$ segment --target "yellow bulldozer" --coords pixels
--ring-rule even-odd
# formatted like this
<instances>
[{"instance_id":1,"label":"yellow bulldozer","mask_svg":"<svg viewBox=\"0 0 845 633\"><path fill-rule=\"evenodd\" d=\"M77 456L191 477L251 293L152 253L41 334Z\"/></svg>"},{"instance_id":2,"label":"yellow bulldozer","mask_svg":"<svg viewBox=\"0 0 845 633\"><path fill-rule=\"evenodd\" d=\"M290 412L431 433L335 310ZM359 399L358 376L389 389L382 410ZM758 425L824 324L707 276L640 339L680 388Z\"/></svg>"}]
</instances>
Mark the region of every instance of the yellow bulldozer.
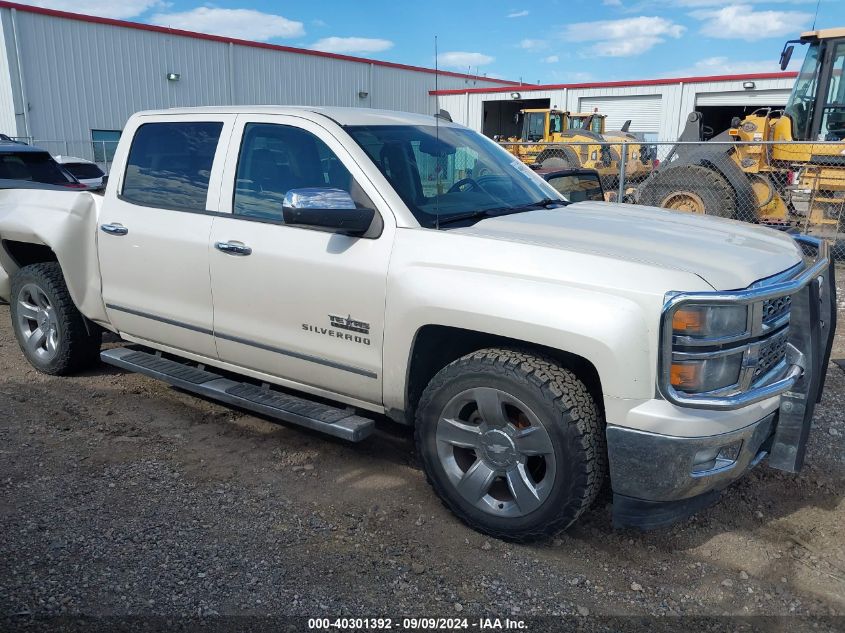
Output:
<instances>
[{"instance_id":1,"label":"yellow bulldozer","mask_svg":"<svg viewBox=\"0 0 845 633\"><path fill-rule=\"evenodd\" d=\"M735 118L729 129L703 143L701 114L691 113L679 140L692 143L675 145L654 173L637 188L636 201L641 204L796 228L841 244L845 223L845 87L842 69L845 65L845 27L803 33L799 39L786 42L780 57L781 70L787 68L796 45L807 46L806 55L785 110L761 109L742 119Z\"/></svg>"},{"instance_id":2,"label":"yellow bulldozer","mask_svg":"<svg viewBox=\"0 0 845 633\"><path fill-rule=\"evenodd\" d=\"M557 109L521 109L522 129L521 138L510 138L506 140L506 148L523 162L534 167L549 169L584 168L597 170L605 183L613 181L620 175L621 150L626 152L625 169L626 182L633 183L644 178L651 172L654 156L653 147L645 144L627 130L630 121L619 131L605 132L606 115L595 112L589 113L573 113Z\"/></svg>"}]
</instances>

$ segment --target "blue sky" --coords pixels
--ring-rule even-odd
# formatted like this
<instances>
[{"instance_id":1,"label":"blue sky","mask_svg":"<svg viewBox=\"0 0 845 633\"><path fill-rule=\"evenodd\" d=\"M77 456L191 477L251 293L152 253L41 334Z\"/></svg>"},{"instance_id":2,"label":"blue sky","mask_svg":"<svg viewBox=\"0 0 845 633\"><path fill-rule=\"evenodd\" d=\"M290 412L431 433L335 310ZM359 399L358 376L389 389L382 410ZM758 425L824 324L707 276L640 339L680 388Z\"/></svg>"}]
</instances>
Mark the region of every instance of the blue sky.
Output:
<instances>
[{"instance_id":1,"label":"blue sky","mask_svg":"<svg viewBox=\"0 0 845 633\"><path fill-rule=\"evenodd\" d=\"M208 3L186 0L28 0L28 4L242 38L425 66L434 65L434 35L438 36L441 68L534 83L625 80L657 77L775 71L782 43L812 25L818 0L548 0L528 2L517 0L464 0L458 2L439 0L321 0L309 2L258 0L224 0ZM845 0L819 0L817 28L845 26Z\"/></svg>"}]
</instances>

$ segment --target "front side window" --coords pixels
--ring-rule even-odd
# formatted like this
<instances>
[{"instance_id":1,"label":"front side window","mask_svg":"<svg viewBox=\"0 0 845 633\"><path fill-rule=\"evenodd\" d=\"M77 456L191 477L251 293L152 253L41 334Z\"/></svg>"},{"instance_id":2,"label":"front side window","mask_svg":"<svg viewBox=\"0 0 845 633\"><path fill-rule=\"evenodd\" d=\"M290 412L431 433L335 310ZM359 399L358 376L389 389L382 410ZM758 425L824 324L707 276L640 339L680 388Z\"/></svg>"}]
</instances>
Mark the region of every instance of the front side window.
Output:
<instances>
[{"instance_id":1,"label":"front side window","mask_svg":"<svg viewBox=\"0 0 845 633\"><path fill-rule=\"evenodd\" d=\"M0 153L0 179L23 180L56 185L66 185L75 181L53 160L48 152L27 152L14 153Z\"/></svg>"},{"instance_id":2,"label":"front side window","mask_svg":"<svg viewBox=\"0 0 845 633\"><path fill-rule=\"evenodd\" d=\"M845 84L842 80L845 69L845 43L837 43L835 47L831 62L832 67L820 131L819 140L834 141L842 141L845 137Z\"/></svg>"},{"instance_id":3,"label":"front side window","mask_svg":"<svg viewBox=\"0 0 845 633\"><path fill-rule=\"evenodd\" d=\"M561 197L552 187L499 145L478 133L464 128L429 125L386 125L382 126L346 126L346 130L365 151L403 200L422 226L434 227L444 220L469 213L486 212L497 214L522 211L561 201Z\"/></svg>"},{"instance_id":4,"label":"front side window","mask_svg":"<svg viewBox=\"0 0 845 633\"><path fill-rule=\"evenodd\" d=\"M301 128L276 124L250 123L245 126L238 163L233 204L233 214L283 222L283 202L288 191L295 189L315 188L340 190L348 193L358 207L374 208L372 203L339 159L325 143L313 134Z\"/></svg>"},{"instance_id":5,"label":"front side window","mask_svg":"<svg viewBox=\"0 0 845 633\"><path fill-rule=\"evenodd\" d=\"M534 142L543 140L545 133L545 120L546 114L543 112L528 112L525 116L523 135L523 140L527 142Z\"/></svg>"},{"instance_id":6,"label":"front side window","mask_svg":"<svg viewBox=\"0 0 845 633\"><path fill-rule=\"evenodd\" d=\"M209 181L215 153L223 126L222 122L162 122L143 124L136 132L130 149L121 197L128 202L153 207L189 211L205 211Z\"/></svg>"}]
</instances>

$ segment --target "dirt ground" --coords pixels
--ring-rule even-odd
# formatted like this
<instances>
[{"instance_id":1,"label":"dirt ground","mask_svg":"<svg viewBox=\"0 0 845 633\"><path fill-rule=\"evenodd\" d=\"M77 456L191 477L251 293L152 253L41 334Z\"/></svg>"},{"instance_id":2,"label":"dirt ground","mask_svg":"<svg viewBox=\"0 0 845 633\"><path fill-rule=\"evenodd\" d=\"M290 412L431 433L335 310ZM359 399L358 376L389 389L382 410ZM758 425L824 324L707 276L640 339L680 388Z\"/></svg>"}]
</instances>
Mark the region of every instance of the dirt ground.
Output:
<instances>
[{"instance_id":1,"label":"dirt ground","mask_svg":"<svg viewBox=\"0 0 845 633\"><path fill-rule=\"evenodd\" d=\"M150 379L104 367L75 378L53 378L38 374L23 360L10 328L8 306L0 306L0 614L9 626L31 621L32 616L64 614L213 616L231 614L321 616L545 616L798 615L827 617L845 613L845 372L831 362L823 403L818 407L804 471L794 476L762 466L726 491L719 504L668 530L645 533L612 530L607 495L570 531L535 545L515 545L489 539L462 526L435 498L415 462L411 432L384 421L371 439L355 446L202 400ZM840 269L839 323L845 323L845 270ZM833 359L845 359L845 325L839 327Z\"/></svg>"}]
</instances>

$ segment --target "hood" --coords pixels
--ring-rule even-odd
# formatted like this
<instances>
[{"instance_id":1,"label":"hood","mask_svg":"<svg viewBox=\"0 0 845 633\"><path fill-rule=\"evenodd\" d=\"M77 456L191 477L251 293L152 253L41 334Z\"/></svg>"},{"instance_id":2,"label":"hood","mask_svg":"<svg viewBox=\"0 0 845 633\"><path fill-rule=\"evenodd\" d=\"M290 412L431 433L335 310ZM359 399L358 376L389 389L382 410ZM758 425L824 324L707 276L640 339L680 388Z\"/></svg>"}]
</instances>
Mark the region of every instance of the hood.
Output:
<instances>
[{"instance_id":1,"label":"hood","mask_svg":"<svg viewBox=\"0 0 845 633\"><path fill-rule=\"evenodd\" d=\"M783 232L742 222L642 206L599 202L581 202L557 209L541 210L486 219L472 226L453 230L463 234L537 245L541 247L588 253L626 261L633 261L686 272L698 275L717 290L743 289L757 281L788 269L802 261L801 251L793 239Z\"/></svg>"}]
</instances>

